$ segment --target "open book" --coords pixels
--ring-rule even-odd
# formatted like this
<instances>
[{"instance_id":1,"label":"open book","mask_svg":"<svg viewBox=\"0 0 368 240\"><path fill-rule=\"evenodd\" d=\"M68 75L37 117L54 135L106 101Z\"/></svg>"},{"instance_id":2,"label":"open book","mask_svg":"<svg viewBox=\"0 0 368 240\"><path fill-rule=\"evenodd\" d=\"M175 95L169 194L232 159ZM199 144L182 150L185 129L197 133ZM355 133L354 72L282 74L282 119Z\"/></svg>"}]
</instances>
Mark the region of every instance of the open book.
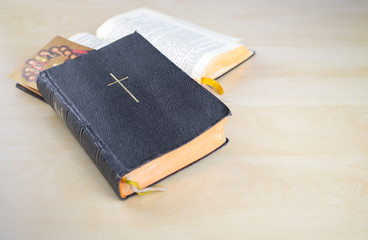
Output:
<instances>
[{"instance_id":1,"label":"open book","mask_svg":"<svg viewBox=\"0 0 368 240\"><path fill-rule=\"evenodd\" d=\"M205 78L215 79L241 63L251 57L255 52L249 51L245 46L239 43L240 39L235 38L217 33L212 31L178 19L145 8L141 8L130 12L115 16L109 19L97 29L96 36L89 33L79 33L69 38L69 40L94 49L99 49L104 46L123 37L136 31L146 38L149 42L187 74L200 83Z\"/></svg>"},{"instance_id":2,"label":"open book","mask_svg":"<svg viewBox=\"0 0 368 240\"><path fill-rule=\"evenodd\" d=\"M181 69L199 83L211 86L214 90L221 94L222 90L221 86L213 79L217 78L239 64L253 56L254 52L249 50L243 45L239 43L240 39L220 34L204 28L195 25L145 8L142 8L110 18L97 29L96 36L89 33L79 33L67 39L58 36L53 39L33 56L27 60L12 73L8 76L18 82L17 87L22 90L42 100L42 95L38 90L36 82L39 73L44 70L56 66L92 51L99 49L115 41L136 31L146 38L149 42Z\"/></svg>"}]
</instances>

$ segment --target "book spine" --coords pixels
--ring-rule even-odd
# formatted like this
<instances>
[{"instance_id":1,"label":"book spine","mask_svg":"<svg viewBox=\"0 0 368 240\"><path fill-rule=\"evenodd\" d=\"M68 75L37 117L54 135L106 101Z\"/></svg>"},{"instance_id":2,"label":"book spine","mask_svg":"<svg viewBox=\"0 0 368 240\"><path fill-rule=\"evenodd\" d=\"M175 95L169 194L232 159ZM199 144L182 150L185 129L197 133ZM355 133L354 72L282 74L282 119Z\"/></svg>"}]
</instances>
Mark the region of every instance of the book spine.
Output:
<instances>
[{"instance_id":1,"label":"book spine","mask_svg":"<svg viewBox=\"0 0 368 240\"><path fill-rule=\"evenodd\" d=\"M52 83L52 79L50 79L46 72L41 72L37 80L37 86L39 91L42 95L47 103L52 107L55 112L67 126L70 131L106 179L109 183L119 198L121 198L119 190L119 183L121 179L121 174L114 172L114 162L105 161L112 157L106 152L105 152L102 144L94 134L90 127L85 122L78 112L69 102L59 89Z\"/></svg>"}]
</instances>

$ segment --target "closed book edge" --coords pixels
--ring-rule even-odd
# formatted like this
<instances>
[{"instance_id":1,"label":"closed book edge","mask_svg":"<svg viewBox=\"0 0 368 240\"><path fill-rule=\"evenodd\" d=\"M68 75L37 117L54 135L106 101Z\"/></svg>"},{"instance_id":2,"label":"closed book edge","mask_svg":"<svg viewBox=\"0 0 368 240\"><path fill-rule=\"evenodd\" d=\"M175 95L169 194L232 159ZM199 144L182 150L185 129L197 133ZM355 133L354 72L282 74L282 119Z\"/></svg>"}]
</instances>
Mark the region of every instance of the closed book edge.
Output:
<instances>
[{"instance_id":1,"label":"closed book edge","mask_svg":"<svg viewBox=\"0 0 368 240\"><path fill-rule=\"evenodd\" d=\"M31 96L35 97L35 98L44 102L45 102L44 98L38 93L34 91L25 85L19 84L21 83L16 83L16 88L17 88L22 91L30 95Z\"/></svg>"},{"instance_id":2,"label":"closed book edge","mask_svg":"<svg viewBox=\"0 0 368 240\"><path fill-rule=\"evenodd\" d=\"M227 116L232 115L227 107L227 112L220 121L210 126L198 136L177 148L148 160L137 166L132 170L122 174L116 171L116 163L104 146L104 144L90 127L84 124L77 110L73 107L73 103L69 101L53 82L52 77L51 79L46 70L40 73L37 82L38 88L48 104L49 104L65 123L71 132L98 168L120 198L125 198L133 193L132 188L122 181L124 177L131 176L143 189L193 163L217 149L227 142L224 132L224 128ZM165 171L156 171L164 166ZM196 151L191 151L194 146L198 147ZM176 161L169 160L175 157ZM209 93L210 97L216 98ZM153 175L147 174L148 172Z\"/></svg>"}]
</instances>

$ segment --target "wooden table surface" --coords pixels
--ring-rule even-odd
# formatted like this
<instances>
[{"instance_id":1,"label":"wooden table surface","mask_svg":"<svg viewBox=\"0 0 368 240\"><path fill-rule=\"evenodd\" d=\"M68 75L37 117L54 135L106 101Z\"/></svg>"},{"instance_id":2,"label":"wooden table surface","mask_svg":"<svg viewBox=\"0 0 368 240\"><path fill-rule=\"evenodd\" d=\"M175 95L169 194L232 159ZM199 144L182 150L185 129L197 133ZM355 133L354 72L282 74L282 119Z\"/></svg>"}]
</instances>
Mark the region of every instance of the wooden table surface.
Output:
<instances>
[{"instance_id":1,"label":"wooden table surface","mask_svg":"<svg viewBox=\"0 0 368 240\"><path fill-rule=\"evenodd\" d=\"M240 1L109 1L96 0L72 1L25 1L3 0L0 4L1 111L0 126L0 239L274 239L368 239L368 1L274 1L268 0ZM248 47L258 52L254 58L220 79L226 93L220 98L231 108L233 115L226 126L226 134L230 140L228 146L187 169L176 174L161 183L168 188L167 192L133 197L126 201L120 201L84 151L49 106L16 89L7 75L56 35L67 37L82 31L94 33L98 26L111 16L144 6L200 25L219 32L242 38Z\"/></svg>"}]
</instances>

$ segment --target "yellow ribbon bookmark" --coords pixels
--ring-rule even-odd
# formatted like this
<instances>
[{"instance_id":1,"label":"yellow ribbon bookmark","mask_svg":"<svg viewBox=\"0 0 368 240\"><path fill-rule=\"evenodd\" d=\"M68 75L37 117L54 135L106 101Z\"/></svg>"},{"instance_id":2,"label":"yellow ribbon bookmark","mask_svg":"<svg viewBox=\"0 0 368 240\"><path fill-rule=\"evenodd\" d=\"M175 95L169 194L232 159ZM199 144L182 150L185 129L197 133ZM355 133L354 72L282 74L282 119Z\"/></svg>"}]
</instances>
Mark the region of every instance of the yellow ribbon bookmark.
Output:
<instances>
[{"instance_id":1,"label":"yellow ribbon bookmark","mask_svg":"<svg viewBox=\"0 0 368 240\"><path fill-rule=\"evenodd\" d=\"M162 185L157 185L154 187L150 187L141 189L138 182L131 180L129 176L123 178L123 182L129 184L133 192L137 193L139 195L144 195L148 193L150 193L156 191L166 191L167 189L160 186Z\"/></svg>"},{"instance_id":2,"label":"yellow ribbon bookmark","mask_svg":"<svg viewBox=\"0 0 368 240\"><path fill-rule=\"evenodd\" d=\"M222 87L216 80L209 78L202 77L201 80L201 84L205 84L213 88L218 94L222 95L224 92Z\"/></svg>"}]
</instances>

